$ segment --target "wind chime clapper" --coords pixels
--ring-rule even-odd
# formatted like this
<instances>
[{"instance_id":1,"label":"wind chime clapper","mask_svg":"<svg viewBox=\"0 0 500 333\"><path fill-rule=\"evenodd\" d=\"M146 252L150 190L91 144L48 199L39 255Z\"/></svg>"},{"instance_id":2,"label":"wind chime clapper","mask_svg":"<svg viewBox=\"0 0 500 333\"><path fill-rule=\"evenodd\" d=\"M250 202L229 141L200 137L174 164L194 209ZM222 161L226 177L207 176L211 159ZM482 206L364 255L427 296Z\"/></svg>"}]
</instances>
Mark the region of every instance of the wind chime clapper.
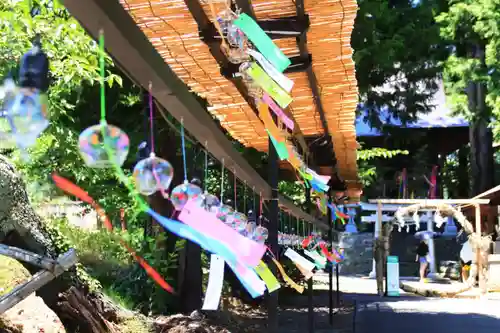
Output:
<instances>
[{"instance_id":1,"label":"wind chime clapper","mask_svg":"<svg viewBox=\"0 0 500 333\"><path fill-rule=\"evenodd\" d=\"M18 87L10 75L4 81L0 88L0 149L11 149L17 146L20 150L21 156L24 160L28 160L28 156L27 149L33 146L40 135L49 125L48 114L48 104L47 93L49 86L49 61L47 55L42 51L41 38L39 34L34 39L32 48L21 57L19 64L19 80Z\"/></svg>"}]
</instances>

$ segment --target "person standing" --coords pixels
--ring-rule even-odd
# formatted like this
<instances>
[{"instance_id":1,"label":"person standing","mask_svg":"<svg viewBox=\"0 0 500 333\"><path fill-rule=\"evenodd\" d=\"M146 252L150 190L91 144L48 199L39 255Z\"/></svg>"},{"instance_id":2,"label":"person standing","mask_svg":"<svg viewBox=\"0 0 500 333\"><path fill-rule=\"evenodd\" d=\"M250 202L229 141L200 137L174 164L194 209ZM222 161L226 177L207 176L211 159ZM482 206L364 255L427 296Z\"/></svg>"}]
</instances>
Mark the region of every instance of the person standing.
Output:
<instances>
[{"instance_id":1,"label":"person standing","mask_svg":"<svg viewBox=\"0 0 500 333\"><path fill-rule=\"evenodd\" d=\"M429 248L427 242L427 240L421 240L421 241L417 248L416 262L420 263L419 275L420 273L420 282L425 282L426 270L428 266L429 262L428 258L429 252Z\"/></svg>"},{"instance_id":2,"label":"person standing","mask_svg":"<svg viewBox=\"0 0 500 333\"><path fill-rule=\"evenodd\" d=\"M462 246L462 248L460 252L461 272L462 282L466 283L469 279L470 271L472 263L475 263L475 256L470 243L468 239Z\"/></svg>"}]
</instances>

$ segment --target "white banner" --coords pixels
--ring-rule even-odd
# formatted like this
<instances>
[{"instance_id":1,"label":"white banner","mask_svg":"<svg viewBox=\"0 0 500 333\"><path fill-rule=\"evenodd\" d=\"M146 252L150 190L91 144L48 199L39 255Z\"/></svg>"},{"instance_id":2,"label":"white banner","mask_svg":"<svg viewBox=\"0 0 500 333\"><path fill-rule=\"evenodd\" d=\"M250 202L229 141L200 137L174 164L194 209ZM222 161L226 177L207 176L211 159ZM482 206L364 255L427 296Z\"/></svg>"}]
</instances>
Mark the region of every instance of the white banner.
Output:
<instances>
[{"instance_id":1,"label":"white banner","mask_svg":"<svg viewBox=\"0 0 500 333\"><path fill-rule=\"evenodd\" d=\"M222 291L224 276L224 261L219 255L212 254L211 258L208 284L204 302L202 309L205 310L217 310L220 303L220 299Z\"/></svg>"}]
</instances>

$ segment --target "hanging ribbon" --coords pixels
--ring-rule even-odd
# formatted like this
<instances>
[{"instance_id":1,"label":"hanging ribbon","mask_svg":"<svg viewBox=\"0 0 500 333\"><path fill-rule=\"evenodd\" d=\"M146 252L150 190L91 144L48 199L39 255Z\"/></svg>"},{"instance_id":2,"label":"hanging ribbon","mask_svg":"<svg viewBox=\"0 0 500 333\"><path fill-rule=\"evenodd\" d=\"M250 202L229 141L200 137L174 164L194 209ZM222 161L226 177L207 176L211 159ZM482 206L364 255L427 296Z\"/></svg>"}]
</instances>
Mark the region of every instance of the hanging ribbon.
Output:
<instances>
[{"instance_id":1,"label":"hanging ribbon","mask_svg":"<svg viewBox=\"0 0 500 333\"><path fill-rule=\"evenodd\" d=\"M219 305L222 292L224 276L224 268L225 264L224 259L217 255L213 254L211 256L209 277L207 289L202 309L205 310L217 310Z\"/></svg>"},{"instance_id":2,"label":"hanging ribbon","mask_svg":"<svg viewBox=\"0 0 500 333\"><path fill-rule=\"evenodd\" d=\"M326 267L327 259L324 257L320 255L315 251L310 251L306 249L303 249L304 253L312 259L314 260L315 264L319 269L323 269Z\"/></svg>"},{"instance_id":3,"label":"hanging ribbon","mask_svg":"<svg viewBox=\"0 0 500 333\"><path fill-rule=\"evenodd\" d=\"M274 101L270 96L265 93L264 93L262 97L262 101L270 108L289 130L293 131L294 129L294 121L288 117L285 113Z\"/></svg>"},{"instance_id":4,"label":"hanging ribbon","mask_svg":"<svg viewBox=\"0 0 500 333\"><path fill-rule=\"evenodd\" d=\"M242 31L261 53L281 74L291 63L290 59L278 48L270 38L251 17L244 13L242 13L233 23Z\"/></svg>"},{"instance_id":5,"label":"hanging ribbon","mask_svg":"<svg viewBox=\"0 0 500 333\"><path fill-rule=\"evenodd\" d=\"M315 264L311 262L289 247L285 252L284 255L288 257L291 260L298 266L299 266L308 272L313 270L315 268Z\"/></svg>"},{"instance_id":6,"label":"hanging ribbon","mask_svg":"<svg viewBox=\"0 0 500 333\"><path fill-rule=\"evenodd\" d=\"M113 232L113 227L104 210L96 203L94 199L90 197L86 191L56 173L52 173L52 178L56 186L65 192L76 197L82 201L92 206L103 222L106 228L109 232ZM157 271L153 268L128 245L123 239L120 239L120 243L124 246L131 255L155 282L168 292L174 293L173 289L161 276Z\"/></svg>"},{"instance_id":7,"label":"hanging ribbon","mask_svg":"<svg viewBox=\"0 0 500 333\"><path fill-rule=\"evenodd\" d=\"M180 237L191 241L199 245L206 250L222 257L235 274L240 281L250 294L253 297L261 296L265 290L265 283L259 279L254 270L250 269L246 265L239 262L237 255L228 249L227 246L218 241L209 238L192 228L182 223L164 217L149 208L145 211L149 214L165 228Z\"/></svg>"},{"instance_id":8,"label":"hanging ribbon","mask_svg":"<svg viewBox=\"0 0 500 333\"><path fill-rule=\"evenodd\" d=\"M264 126L268 132L276 141L280 143L284 143L286 140L284 134L284 132L277 127L270 113L269 112L268 107L265 103L261 102L259 102L257 106L258 108L259 113L259 117L262 121L264 124Z\"/></svg>"},{"instance_id":9,"label":"hanging ribbon","mask_svg":"<svg viewBox=\"0 0 500 333\"><path fill-rule=\"evenodd\" d=\"M344 224L345 226L346 222L345 219L349 219L349 216L341 212L336 206L336 205L329 203L328 206L331 209L332 213L332 218L335 222L336 219L340 219L343 225Z\"/></svg>"},{"instance_id":10,"label":"hanging ribbon","mask_svg":"<svg viewBox=\"0 0 500 333\"><path fill-rule=\"evenodd\" d=\"M270 293L279 289L280 285L278 281L264 261L260 261L259 265L256 266L255 269L257 273L265 283L269 293Z\"/></svg>"},{"instance_id":11,"label":"hanging ribbon","mask_svg":"<svg viewBox=\"0 0 500 333\"><path fill-rule=\"evenodd\" d=\"M240 261L251 267L257 266L266 251L266 247L240 234L234 229L220 221L217 217L198 205L196 202L189 200L179 215L179 220L201 233L218 241L224 244L235 253L238 253Z\"/></svg>"},{"instance_id":12,"label":"hanging ribbon","mask_svg":"<svg viewBox=\"0 0 500 333\"><path fill-rule=\"evenodd\" d=\"M251 62L249 67L245 71L246 74L251 77L253 81L265 91L268 95L272 97L281 108L286 108L294 99L282 88L275 82L272 79L257 63Z\"/></svg>"},{"instance_id":13,"label":"hanging ribbon","mask_svg":"<svg viewBox=\"0 0 500 333\"><path fill-rule=\"evenodd\" d=\"M292 280L286 273L284 269L278 261L273 257L271 257L271 258L273 262L276 266L280 272L284 280L289 286L297 291L297 292L302 293L303 293L304 289L304 287L299 285Z\"/></svg>"}]
</instances>

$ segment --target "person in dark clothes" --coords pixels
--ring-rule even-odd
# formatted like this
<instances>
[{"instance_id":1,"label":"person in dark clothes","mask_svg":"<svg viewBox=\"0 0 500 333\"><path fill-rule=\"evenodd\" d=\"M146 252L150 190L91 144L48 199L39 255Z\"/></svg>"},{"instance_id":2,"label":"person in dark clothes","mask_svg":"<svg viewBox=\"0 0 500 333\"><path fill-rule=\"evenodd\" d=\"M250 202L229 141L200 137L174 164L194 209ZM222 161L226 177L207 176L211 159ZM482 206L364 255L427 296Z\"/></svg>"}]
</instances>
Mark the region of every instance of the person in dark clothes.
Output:
<instances>
[{"instance_id":1,"label":"person in dark clothes","mask_svg":"<svg viewBox=\"0 0 500 333\"><path fill-rule=\"evenodd\" d=\"M417 248L417 250L416 261L420 263L420 271L419 269L420 277L420 281L423 282L425 281L425 274L429 263L428 256L429 252L429 248L427 244L427 240L422 240Z\"/></svg>"}]
</instances>

